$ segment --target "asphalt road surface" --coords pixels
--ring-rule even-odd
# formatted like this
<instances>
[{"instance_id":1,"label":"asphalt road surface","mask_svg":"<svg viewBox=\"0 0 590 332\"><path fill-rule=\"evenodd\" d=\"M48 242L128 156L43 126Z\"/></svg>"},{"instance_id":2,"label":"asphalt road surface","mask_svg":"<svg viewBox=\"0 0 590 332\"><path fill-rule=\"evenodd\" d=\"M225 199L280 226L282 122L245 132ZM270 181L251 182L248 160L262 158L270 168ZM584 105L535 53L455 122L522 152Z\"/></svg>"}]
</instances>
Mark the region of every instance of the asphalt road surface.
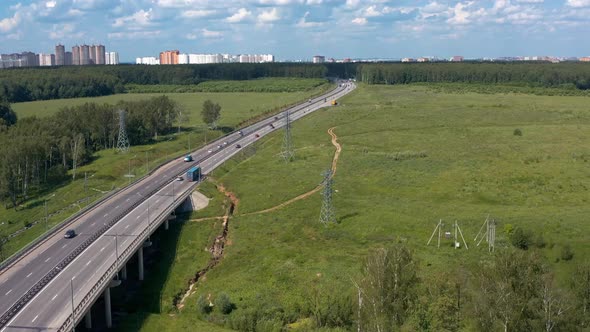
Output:
<instances>
[{"instance_id":1,"label":"asphalt road surface","mask_svg":"<svg viewBox=\"0 0 590 332\"><path fill-rule=\"evenodd\" d=\"M188 181L183 173L187 168L199 164L203 173L207 174L244 148L269 133L280 128L285 124L285 111L277 115L259 122L243 129L241 134L236 132L210 143L192 153L195 162L184 162L179 158L165 165L146 178L121 191L75 220L69 228L75 229L78 235L71 239L64 239L63 233L55 234L42 244L0 273L0 313L4 313L25 293L87 238L136 203L141 203L121 219L80 254L16 314L0 332L17 331L46 331L58 329L72 312L72 301L75 307L97 282L109 266L115 263L117 254L122 253L140 233L147 228L151 230L155 229L155 217L170 209L174 199L195 188L196 183ZM331 101L355 89L353 83L344 83L330 94L338 93L335 97L320 96L309 102L300 104L289 109L292 122L318 109L329 106ZM165 186L150 197L145 197L161 185ZM184 180L179 181L175 178L182 173ZM101 316L92 319L103 319Z\"/></svg>"}]
</instances>

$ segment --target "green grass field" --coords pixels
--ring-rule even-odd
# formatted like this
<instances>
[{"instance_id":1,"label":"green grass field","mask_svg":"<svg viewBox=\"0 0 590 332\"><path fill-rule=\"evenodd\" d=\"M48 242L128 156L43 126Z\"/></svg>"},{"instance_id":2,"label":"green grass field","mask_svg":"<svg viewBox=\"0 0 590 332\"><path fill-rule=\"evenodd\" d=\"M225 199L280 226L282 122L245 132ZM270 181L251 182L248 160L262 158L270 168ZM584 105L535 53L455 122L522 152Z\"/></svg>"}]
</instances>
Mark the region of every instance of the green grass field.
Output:
<instances>
[{"instance_id":1,"label":"green grass field","mask_svg":"<svg viewBox=\"0 0 590 332\"><path fill-rule=\"evenodd\" d=\"M231 219L228 244L223 261L199 283L196 294L190 297L182 314L169 320L186 319L184 325L199 315L196 302L200 295L227 293L237 308L228 316L213 315L208 318L222 325L235 326L253 310L294 322L310 314L302 311L319 288L323 294L354 295L351 278L359 278L362 261L370 249L400 242L406 243L419 259L420 273L425 280L489 259L487 247L474 247L473 239L488 214L498 221L497 250L509 245L503 230L508 223L542 234L548 245L541 251L563 285L571 269L590 255L590 236L587 222L590 181L588 175L590 114L587 97L557 97L511 94L444 93L422 86L363 86L340 101L341 106L320 111L293 124L293 141L296 149L296 161L284 164L278 156L282 142L282 131L260 140L255 157L228 162L212 174L241 200L236 216ZM334 150L326 130L334 126L343 149L335 178L334 201L338 224L324 227L319 222L321 198L319 193L273 213L245 216L239 215L271 207L312 189L322 180L321 172L329 167ZM458 220L470 249L452 250L452 241L444 240L440 249L426 243L439 219L443 219L449 232L451 223ZM570 244L575 254L572 261L558 261L559 253L564 244ZM148 319L141 331L151 331L156 325L164 329L163 317ZM513 134L518 127L523 136ZM173 267L169 275L178 273Z\"/></svg>"},{"instance_id":2,"label":"green grass field","mask_svg":"<svg viewBox=\"0 0 590 332\"><path fill-rule=\"evenodd\" d=\"M144 175L149 164L150 170L163 162L188 150L189 145L194 148L223 134L220 130L207 130L200 116L203 100L210 99L222 105L220 127L235 127L240 123L269 111L276 110L283 106L307 99L311 95L320 93L332 86L326 84L305 92L283 93L185 93L169 94L169 96L180 104L188 114L189 122L181 124L183 131L161 137L157 143L143 146L132 146L128 155L121 155L112 150L103 150L96 153L92 162L78 168L78 175L75 181L67 181L61 186L50 191L35 193L16 211L12 209L0 209L0 234L10 235L23 227L23 222L30 222L45 219L44 203L47 199L48 214L55 214L48 219L48 227L55 225L114 188L126 185L129 180L123 176L130 171L137 177ZM115 104L118 100L135 100L148 98L162 94L122 94L107 97L87 98L43 101L13 104L14 109L20 118L35 116L43 117L53 114L65 106L72 106L90 102ZM3 246L2 257L6 257L20 249L45 231L45 223L42 222L13 238ZM87 188L84 192L84 172L88 174ZM77 201L86 197L90 199L79 203Z\"/></svg>"}]
</instances>

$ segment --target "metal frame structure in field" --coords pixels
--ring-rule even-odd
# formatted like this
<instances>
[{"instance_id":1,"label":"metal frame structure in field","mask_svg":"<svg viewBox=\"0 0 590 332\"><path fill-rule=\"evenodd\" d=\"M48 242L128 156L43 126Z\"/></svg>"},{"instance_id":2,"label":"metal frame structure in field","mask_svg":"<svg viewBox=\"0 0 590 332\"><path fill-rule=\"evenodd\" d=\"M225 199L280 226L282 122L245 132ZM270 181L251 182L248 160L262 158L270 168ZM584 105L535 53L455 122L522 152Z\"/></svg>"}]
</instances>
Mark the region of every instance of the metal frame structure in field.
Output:
<instances>
[{"instance_id":1,"label":"metal frame structure in field","mask_svg":"<svg viewBox=\"0 0 590 332\"><path fill-rule=\"evenodd\" d=\"M284 132L283 145L282 150L280 154L285 162L290 162L295 158L295 154L293 149L291 133L291 125L290 112L288 111L286 112L285 121Z\"/></svg>"},{"instance_id":2,"label":"metal frame structure in field","mask_svg":"<svg viewBox=\"0 0 590 332\"><path fill-rule=\"evenodd\" d=\"M490 219L488 215L474 239L474 242L478 242L476 246L479 246L484 239L488 244L488 252L494 252L495 248L496 223L495 219ZM483 231L484 229L485 227L485 231ZM479 242L478 240L479 237Z\"/></svg>"}]
</instances>

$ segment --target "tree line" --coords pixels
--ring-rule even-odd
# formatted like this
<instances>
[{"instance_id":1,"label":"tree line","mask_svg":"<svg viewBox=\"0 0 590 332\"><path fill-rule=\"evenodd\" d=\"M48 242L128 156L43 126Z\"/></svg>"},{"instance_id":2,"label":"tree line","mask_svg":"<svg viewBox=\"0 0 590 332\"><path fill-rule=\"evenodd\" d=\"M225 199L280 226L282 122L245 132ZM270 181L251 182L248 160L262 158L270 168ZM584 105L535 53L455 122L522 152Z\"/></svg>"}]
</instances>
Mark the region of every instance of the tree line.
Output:
<instances>
[{"instance_id":1,"label":"tree line","mask_svg":"<svg viewBox=\"0 0 590 332\"><path fill-rule=\"evenodd\" d=\"M10 102L20 102L40 100L68 98L101 96L125 92L125 84L150 85L164 84L169 85L192 85L211 80L245 80L266 77L324 78L327 74L327 67L320 65L290 64L270 63L266 64L217 64L195 65L155 66L123 65L117 66L74 67L18 68L0 70L0 99L4 99Z\"/></svg>"},{"instance_id":2,"label":"tree line","mask_svg":"<svg viewBox=\"0 0 590 332\"><path fill-rule=\"evenodd\" d=\"M88 162L94 152L104 149L116 148L119 128L119 117L118 110L125 110L127 133L131 144L144 144L157 139L159 135L169 132L173 129L173 124L181 114L181 108L166 95L141 101L127 102L122 101L115 105L90 103L72 107L67 107L52 116L43 118L29 117L10 123L0 127L0 199L8 202L16 209L20 203L28 198L32 190L54 185L66 179L68 169L72 170L71 175L75 180L77 167ZM0 103L0 118L2 113L4 103ZM14 113L9 109L4 114Z\"/></svg>"},{"instance_id":3,"label":"tree line","mask_svg":"<svg viewBox=\"0 0 590 332\"><path fill-rule=\"evenodd\" d=\"M509 63L466 63L412 63L408 64L396 63L360 64L356 69L356 78L364 83L373 84L405 84L421 82L448 82L471 83L504 84L526 86L555 87L569 87L574 86L579 89L590 89L590 65L585 63L558 63L560 64L519 62Z\"/></svg>"}]
</instances>

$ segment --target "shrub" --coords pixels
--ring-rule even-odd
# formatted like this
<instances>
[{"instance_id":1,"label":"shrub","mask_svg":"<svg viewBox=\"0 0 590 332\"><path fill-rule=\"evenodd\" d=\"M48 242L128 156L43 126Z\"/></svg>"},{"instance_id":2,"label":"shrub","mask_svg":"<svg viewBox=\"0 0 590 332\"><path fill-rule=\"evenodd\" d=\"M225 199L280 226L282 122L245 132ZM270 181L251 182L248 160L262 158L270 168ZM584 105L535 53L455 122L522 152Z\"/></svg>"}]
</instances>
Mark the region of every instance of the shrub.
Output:
<instances>
[{"instance_id":1,"label":"shrub","mask_svg":"<svg viewBox=\"0 0 590 332\"><path fill-rule=\"evenodd\" d=\"M562 249L561 254L561 259L565 261L567 261L571 260L574 256L574 254L569 244L565 244Z\"/></svg>"},{"instance_id":2,"label":"shrub","mask_svg":"<svg viewBox=\"0 0 590 332\"><path fill-rule=\"evenodd\" d=\"M546 243L542 234L543 233L539 233L536 238L535 241L535 246L539 248L544 248L546 245Z\"/></svg>"},{"instance_id":3,"label":"shrub","mask_svg":"<svg viewBox=\"0 0 590 332\"><path fill-rule=\"evenodd\" d=\"M197 305L198 311L202 314L209 314L212 310L209 300L203 295L200 295L198 299L197 300Z\"/></svg>"},{"instance_id":4,"label":"shrub","mask_svg":"<svg viewBox=\"0 0 590 332\"><path fill-rule=\"evenodd\" d=\"M225 315L229 314L234 309L234 305L231 302L229 296L225 293L220 293L215 299L214 304L215 308L220 312Z\"/></svg>"},{"instance_id":5,"label":"shrub","mask_svg":"<svg viewBox=\"0 0 590 332\"><path fill-rule=\"evenodd\" d=\"M531 244L532 242L532 233L528 231L526 231L519 227L516 227L513 232L510 236L510 240L513 246L523 250L527 250Z\"/></svg>"},{"instance_id":6,"label":"shrub","mask_svg":"<svg viewBox=\"0 0 590 332\"><path fill-rule=\"evenodd\" d=\"M522 130L518 128L516 129L515 129L513 133L515 137L516 136L522 136Z\"/></svg>"}]
</instances>

